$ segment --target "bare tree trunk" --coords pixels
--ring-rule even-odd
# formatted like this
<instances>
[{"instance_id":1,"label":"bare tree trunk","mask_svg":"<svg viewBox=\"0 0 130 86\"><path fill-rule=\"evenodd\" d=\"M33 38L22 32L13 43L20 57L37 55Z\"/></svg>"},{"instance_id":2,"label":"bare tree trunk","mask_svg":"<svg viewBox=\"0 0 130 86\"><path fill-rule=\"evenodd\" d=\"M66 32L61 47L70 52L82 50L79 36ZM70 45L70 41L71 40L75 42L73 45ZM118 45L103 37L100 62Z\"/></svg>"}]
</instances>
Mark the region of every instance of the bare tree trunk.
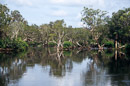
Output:
<instances>
[{"instance_id":1,"label":"bare tree trunk","mask_svg":"<svg viewBox=\"0 0 130 86\"><path fill-rule=\"evenodd\" d=\"M115 60L117 60L117 50L115 50Z\"/></svg>"},{"instance_id":2,"label":"bare tree trunk","mask_svg":"<svg viewBox=\"0 0 130 86\"><path fill-rule=\"evenodd\" d=\"M103 50L104 44L102 45L98 44L98 46L99 50Z\"/></svg>"},{"instance_id":3,"label":"bare tree trunk","mask_svg":"<svg viewBox=\"0 0 130 86\"><path fill-rule=\"evenodd\" d=\"M59 52L61 49L62 47L63 49L61 39L58 40L57 48L57 52Z\"/></svg>"},{"instance_id":4,"label":"bare tree trunk","mask_svg":"<svg viewBox=\"0 0 130 86\"><path fill-rule=\"evenodd\" d=\"M118 44L116 39L115 44L115 49L119 48L118 47Z\"/></svg>"},{"instance_id":5,"label":"bare tree trunk","mask_svg":"<svg viewBox=\"0 0 130 86\"><path fill-rule=\"evenodd\" d=\"M62 48L63 50L63 45L62 41L64 36L64 32L63 31L61 35L59 32L59 36L57 46L57 52L59 52Z\"/></svg>"},{"instance_id":6,"label":"bare tree trunk","mask_svg":"<svg viewBox=\"0 0 130 86\"><path fill-rule=\"evenodd\" d=\"M115 49L119 48L118 47L117 38L118 40L118 34L116 34L115 46Z\"/></svg>"},{"instance_id":7,"label":"bare tree trunk","mask_svg":"<svg viewBox=\"0 0 130 86\"><path fill-rule=\"evenodd\" d=\"M76 42L77 45L81 47L82 45L79 44L79 42Z\"/></svg>"},{"instance_id":8,"label":"bare tree trunk","mask_svg":"<svg viewBox=\"0 0 130 86\"><path fill-rule=\"evenodd\" d=\"M57 61L59 62L59 66L62 66L62 62L61 59L64 58L65 58L63 54L63 51L59 52L57 54Z\"/></svg>"}]
</instances>

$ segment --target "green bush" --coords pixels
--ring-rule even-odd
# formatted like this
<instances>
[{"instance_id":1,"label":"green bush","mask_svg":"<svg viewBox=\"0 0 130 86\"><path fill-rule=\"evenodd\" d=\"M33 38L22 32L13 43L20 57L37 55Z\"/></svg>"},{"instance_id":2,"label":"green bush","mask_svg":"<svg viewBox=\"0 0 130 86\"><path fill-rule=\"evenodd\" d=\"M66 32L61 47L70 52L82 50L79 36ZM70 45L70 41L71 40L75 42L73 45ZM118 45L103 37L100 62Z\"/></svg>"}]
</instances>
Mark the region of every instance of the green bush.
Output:
<instances>
[{"instance_id":1,"label":"green bush","mask_svg":"<svg viewBox=\"0 0 130 86\"><path fill-rule=\"evenodd\" d=\"M21 38L19 38L15 40L11 40L7 38L3 39L5 40L0 40L0 48L5 48L3 49L9 48L13 49L17 51L25 51L27 49L28 45L25 41L21 40Z\"/></svg>"},{"instance_id":2,"label":"green bush","mask_svg":"<svg viewBox=\"0 0 130 86\"><path fill-rule=\"evenodd\" d=\"M27 49L28 45L25 41L21 40L21 38L19 38L13 41L13 45L14 49L16 49L18 51L25 51Z\"/></svg>"},{"instance_id":3,"label":"green bush","mask_svg":"<svg viewBox=\"0 0 130 86\"><path fill-rule=\"evenodd\" d=\"M114 42L112 41L109 41L105 42L105 47L109 48L113 48L114 46Z\"/></svg>"},{"instance_id":4,"label":"green bush","mask_svg":"<svg viewBox=\"0 0 130 86\"><path fill-rule=\"evenodd\" d=\"M10 39L6 38L4 40L0 40L0 48L11 48L12 42Z\"/></svg>"},{"instance_id":5,"label":"green bush","mask_svg":"<svg viewBox=\"0 0 130 86\"><path fill-rule=\"evenodd\" d=\"M68 48L72 47L72 42L66 41L65 40L63 46L64 48Z\"/></svg>"},{"instance_id":6,"label":"green bush","mask_svg":"<svg viewBox=\"0 0 130 86\"><path fill-rule=\"evenodd\" d=\"M47 44L51 47L57 46L56 45L56 43L52 42L50 42Z\"/></svg>"}]
</instances>

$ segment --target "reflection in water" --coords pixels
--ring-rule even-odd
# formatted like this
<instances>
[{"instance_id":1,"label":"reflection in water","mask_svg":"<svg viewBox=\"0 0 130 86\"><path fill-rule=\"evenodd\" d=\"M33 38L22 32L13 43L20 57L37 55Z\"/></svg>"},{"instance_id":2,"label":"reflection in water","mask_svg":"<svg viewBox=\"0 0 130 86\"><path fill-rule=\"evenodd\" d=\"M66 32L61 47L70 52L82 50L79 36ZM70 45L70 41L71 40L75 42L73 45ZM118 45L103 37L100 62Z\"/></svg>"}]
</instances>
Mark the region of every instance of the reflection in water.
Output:
<instances>
[{"instance_id":1,"label":"reflection in water","mask_svg":"<svg viewBox=\"0 0 130 86\"><path fill-rule=\"evenodd\" d=\"M129 58L124 55L124 53L110 50L106 50L101 52L95 51L94 50L90 51L81 52L77 51L62 51L57 53L54 48L31 48L26 52L25 52L17 54L0 54L0 86L37 86L42 86L44 83L44 86L95 86L130 86L130 62Z\"/></svg>"}]
</instances>

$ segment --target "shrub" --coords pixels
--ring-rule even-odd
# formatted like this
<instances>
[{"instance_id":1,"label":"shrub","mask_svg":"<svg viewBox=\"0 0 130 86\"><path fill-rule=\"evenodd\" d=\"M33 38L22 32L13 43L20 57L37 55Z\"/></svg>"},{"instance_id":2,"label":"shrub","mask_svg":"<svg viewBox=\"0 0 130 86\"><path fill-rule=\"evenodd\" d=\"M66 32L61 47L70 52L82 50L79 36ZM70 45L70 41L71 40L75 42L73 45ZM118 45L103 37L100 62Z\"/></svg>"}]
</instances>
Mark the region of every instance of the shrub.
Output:
<instances>
[{"instance_id":1,"label":"shrub","mask_svg":"<svg viewBox=\"0 0 130 86\"><path fill-rule=\"evenodd\" d=\"M105 47L109 48L113 48L114 46L114 42L112 41L109 41L105 42Z\"/></svg>"},{"instance_id":2,"label":"shrub","mask_svg":"<svg viewBox=\"0 0 130 86\"><path fill-rule=\"evenodd\" d=\"M3 39L5 40L0 40L0 48L5 48L3 49L9 48L13 49L17 51L25 51L27 49L28 45L25 41L21 40L21 38L15 39L16 40L11 40L7 38Z\"/></svg>"},{"instance_id":3,"label":"shrub","mask_svg":"<svg viewBox=\"0 0 130 86\"><path fill-rule=\"evenodd\" d=\"M0 40L0 48L11 48L12 42L10 39L6 38L4 40Z\"/></svg>"},{"instance_id":4,"label":"shrub","mask_svg":"<svg viewBox=\"0 0 130 86\"><path fill-rule=\"evenodd\" d=\"M72 42L66 41L65 40L63 46L64 48L68 48L72 47Z\"/></svg>"},{"instance_id":5,"label":"shrub","mask_svg":"<svg viewBox=\"0 0 130 86\"><path fill-rule=\"evenodd\" d=\"M13 45L14 49L16 49L18 51L25 51L27 49L28 45L25 41L21 40L21 38L19 38L13 41Z\"/></svg>"},{"instance_id":6,"label":"shrub","mask_svg":"<svg viewBox=\"0 0 130 86\"><path fill-rule=\"evenodd\" d=\"M47 44L51 47L57 46L56 45L56 43L52 42L50 42Z\"/></svg>"}]
</instances>

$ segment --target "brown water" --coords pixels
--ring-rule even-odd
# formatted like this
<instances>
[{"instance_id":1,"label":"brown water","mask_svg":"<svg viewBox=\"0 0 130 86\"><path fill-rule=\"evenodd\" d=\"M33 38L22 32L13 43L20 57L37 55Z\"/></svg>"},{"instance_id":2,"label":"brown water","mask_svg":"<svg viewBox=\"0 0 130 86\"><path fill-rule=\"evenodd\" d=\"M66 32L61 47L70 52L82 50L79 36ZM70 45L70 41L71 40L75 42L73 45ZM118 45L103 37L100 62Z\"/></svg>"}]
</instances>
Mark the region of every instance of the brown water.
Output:
<instances>
[{"instance_id":1,"label":"brown water","mask_svg":"<svg viewBox=\"0 0 130 86\"><path fill-rule=\"evenodd\" d=\"M55 49L51 48L50 49L44 48L31 48L26 52L25 52L17 54L0 54L0 86L130 86L130 60L122 53L118 53L117 57L115 57L115 52L106 50L101 52L95 51L86 51L82 52L74 50L75 51L66 51L58 53L56 53Z\"/></svg>"}]
</instances>

